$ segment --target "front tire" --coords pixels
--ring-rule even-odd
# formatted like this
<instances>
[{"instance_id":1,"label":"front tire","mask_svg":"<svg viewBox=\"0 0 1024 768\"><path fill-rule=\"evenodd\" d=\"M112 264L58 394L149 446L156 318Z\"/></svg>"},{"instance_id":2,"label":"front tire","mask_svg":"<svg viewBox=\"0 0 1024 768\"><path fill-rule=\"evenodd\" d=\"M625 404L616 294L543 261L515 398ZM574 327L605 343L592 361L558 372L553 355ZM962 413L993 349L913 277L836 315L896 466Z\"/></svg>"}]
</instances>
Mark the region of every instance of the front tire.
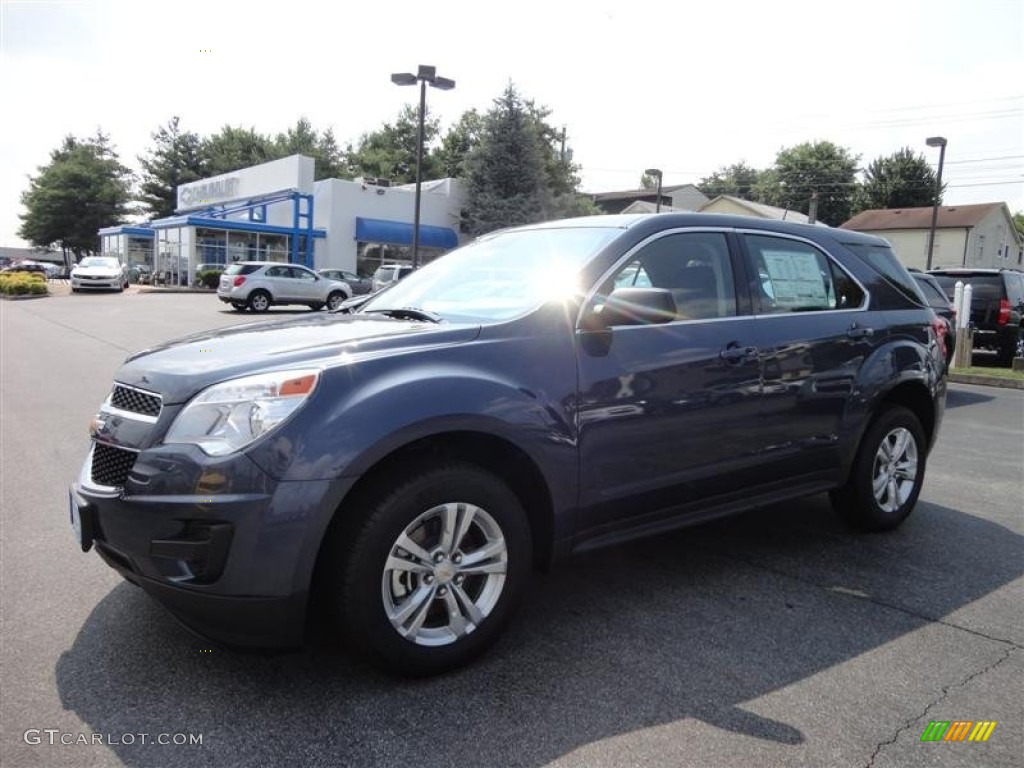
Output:
<instances>
[{"instance_id":1,"label":"front tire","mask_svg":"<svg viewBox=\"0 0 1024 768\"><path fill-rule=\"evenodd\" d=\"M327 298L327 304L328 310L333 311L337 309L342 303L349 298L341 291L334 291L329 294Z\"/></svg>"},{"instance_id":2,"label":"front tire","mask_svg":"<svg viewBox=\"0 0 1024 768\"><path fill-rule=\"evenodd\" d=\"M902 523L911 512L919 496L924 481L927 453L927 443L921 423L913 412L903 406L890 406L876 417L863 437L847 485L830 493L833 505L845 521L855 528L865 531L881 531L894 529Z\"/></svg>"},{"instance_id":3,"label":"front tire","mask_svg":"<svg viewBox=\"0 0 1024 768\"><path fill-rule=\"evenodd\" d=\"M522 505L514 493L496 476L474 465L458 462L418 464L411 474L389 474L345 512L362 521L358 526L335 526L328 551L333 558L327 570L325 586L340 629L361 655L388 671L415 676L436 674L465 664L480 655L497 640L519 603L532 567L531 538Z\"/></svg>"}]
</instances>

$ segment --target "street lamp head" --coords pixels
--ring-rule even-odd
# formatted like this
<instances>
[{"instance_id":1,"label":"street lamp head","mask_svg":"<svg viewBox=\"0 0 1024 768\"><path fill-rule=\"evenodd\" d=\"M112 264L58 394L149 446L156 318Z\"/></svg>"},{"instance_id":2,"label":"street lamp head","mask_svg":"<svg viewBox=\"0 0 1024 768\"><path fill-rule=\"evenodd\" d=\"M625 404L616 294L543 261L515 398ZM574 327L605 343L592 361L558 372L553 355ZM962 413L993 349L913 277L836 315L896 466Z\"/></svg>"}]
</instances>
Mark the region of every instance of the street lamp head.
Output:
<instances>
[{"instance_id":1,"label":"street lamp head","mask_svg":"<svg viewBox=\"0 0 1024 768\"><path fill-rule=\"evenodd\" d=\"M432 87L442 90L452 90L455 86L455 81L444 77L436 76L432 82L430 83Z\"/></svg>"},{"instance_id":2,"label":"street lamp head","mask_svg":"<svg viewBox=\"0 0 1024 768\"><path fill-rule=\"evenodd\" d=\"M939 136L940 137L930 137L926 139L927 146L932 147L945 147L947 144L947 139L943 137Z\"/></svg>"},{"instance_id":3,"label":"street lamp head","mask_svg":"<svg viewBox=\"0 0 1024 768\"><path fill-rule=\"evenodd\" d=\"M391 80L394 84L402 86L411 85L415 85L417 81L416 76L411 73L396 73L391 75Z\"/></svg>"},{"instance_id":4,"label":"street lamp head","mask_svg":"<svg viewBox=\"0 0 1024 768\"><path fill-rule=\"evenodd\" d=\"M436 67L431 65L419 65L418 68L417 79L424 80L431 82L435 79L436 73Z\"/></svg>"}]
</instances>

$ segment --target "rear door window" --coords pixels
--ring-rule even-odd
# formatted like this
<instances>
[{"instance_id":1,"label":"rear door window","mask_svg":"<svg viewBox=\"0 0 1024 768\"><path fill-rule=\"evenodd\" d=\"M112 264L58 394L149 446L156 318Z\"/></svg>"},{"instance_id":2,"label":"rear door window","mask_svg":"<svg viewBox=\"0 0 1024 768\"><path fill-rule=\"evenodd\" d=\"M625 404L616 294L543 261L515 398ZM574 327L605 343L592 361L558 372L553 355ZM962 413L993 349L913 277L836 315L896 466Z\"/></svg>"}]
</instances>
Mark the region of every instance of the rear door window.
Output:
<instances>
[{"instance_id":1,"label":"rear door window","mask_svg":"<svg viewBox=\"0 0 1024 768\"><path fill-rule=\"evenodd\" d=\"M753 293L761 314L859 309L864 304L866 296L863 290L847 273L820 250L809 244L784 238L760 235L745 235L749 273L757 276L752 285Z\"/></svg>"}]
</instances>

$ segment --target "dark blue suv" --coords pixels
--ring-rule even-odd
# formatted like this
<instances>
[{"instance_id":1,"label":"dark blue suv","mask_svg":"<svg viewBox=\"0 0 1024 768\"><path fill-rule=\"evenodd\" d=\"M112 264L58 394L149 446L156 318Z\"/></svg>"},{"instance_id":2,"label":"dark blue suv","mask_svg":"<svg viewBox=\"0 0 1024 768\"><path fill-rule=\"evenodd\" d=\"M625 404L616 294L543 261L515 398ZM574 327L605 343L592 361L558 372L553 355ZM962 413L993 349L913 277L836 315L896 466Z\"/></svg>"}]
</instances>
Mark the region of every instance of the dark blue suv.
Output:
<instances>
[{"instance_id":1,"label":"dark blue suv","mask_svg":"<svg viewBox=\"0 0 1024 768\"><path fill-rule=\"evenodd\" d=\"M509 619L532 570L560 557L806 494L829 491L839 512L855 527L875 531L897 527L915 506L945 406L945 361L934 315L884 240L849 231L716 214L591 217L496 232L445 256L350 311L234 327L176 341L128 358L92 426L92 448L71 494L71 516L82 543L200 632L229 644L278 646L301 643L312 605L322 606L358 650L391 669L422 675L462 664L491 645Z\"/></svg>"}]
</instances>

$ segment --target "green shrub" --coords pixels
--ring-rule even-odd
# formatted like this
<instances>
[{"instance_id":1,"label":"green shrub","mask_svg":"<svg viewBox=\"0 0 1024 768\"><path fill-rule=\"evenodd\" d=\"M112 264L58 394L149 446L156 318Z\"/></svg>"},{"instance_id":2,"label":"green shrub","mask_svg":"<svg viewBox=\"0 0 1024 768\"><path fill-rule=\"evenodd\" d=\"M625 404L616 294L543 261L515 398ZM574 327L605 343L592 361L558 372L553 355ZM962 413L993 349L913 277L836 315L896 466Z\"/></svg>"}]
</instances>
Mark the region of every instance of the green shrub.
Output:
<instances>
[{"instance_id":1,"label":"green shrub","mask_svg":"<svg viewBox=\"0 0 1024 768\"><path fill-rule=\"evenodd\" d=\"M220 278L223 273L223 270L206 270L197 274L197 283L202 287L213 289L216 289L219 285Z\"/></svg>"},{"instance_id":2,"label":"green shrub","mask_svg":"<svg viewBox=\"0 0 1024 768\"><path fill-rule=\"evenodd\" d=\"M48 293L45 276L36 273L18 272L0 274L0 294L7 295L43 295Z\"/></svg>"}]
</instances>

